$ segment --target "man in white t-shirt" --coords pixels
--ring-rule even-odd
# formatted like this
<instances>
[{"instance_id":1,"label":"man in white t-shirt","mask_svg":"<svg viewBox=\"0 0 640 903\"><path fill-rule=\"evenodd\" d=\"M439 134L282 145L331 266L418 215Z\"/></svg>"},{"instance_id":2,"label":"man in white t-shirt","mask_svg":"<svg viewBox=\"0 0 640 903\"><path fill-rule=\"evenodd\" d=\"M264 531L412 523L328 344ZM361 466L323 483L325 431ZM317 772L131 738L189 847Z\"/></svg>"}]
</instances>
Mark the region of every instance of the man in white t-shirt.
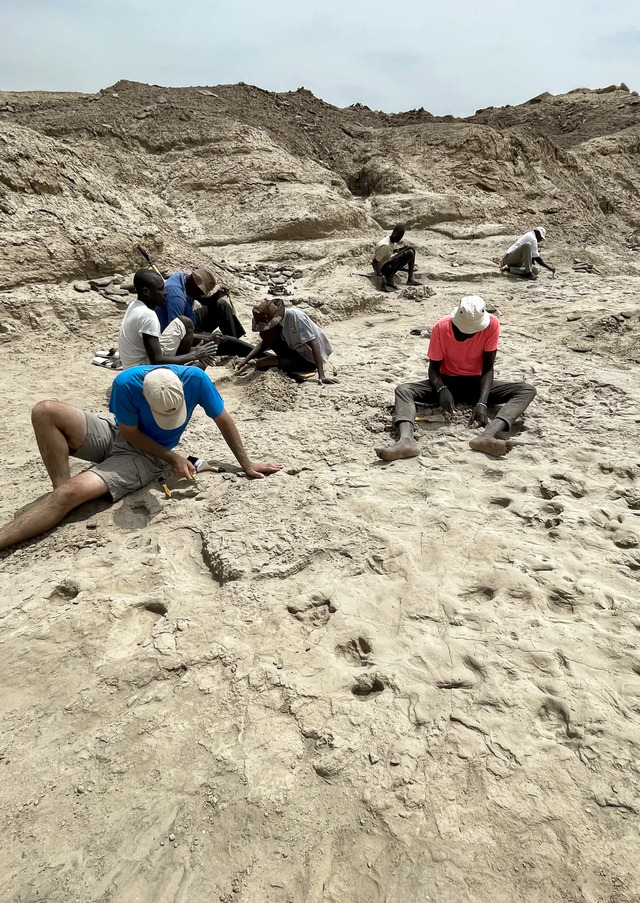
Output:
<instances>
[{"instance_id":1,"label":"man in white t-shirt","mask_svg":"<svg viewBox=\"0 0 640 903\"><path fill-rule=\"evenodd\" d=\"M530 279L536 279L539 272L536 263L555 274L555 268L552 264L548 264L540 257L539 243L546 239L546 229L542 227L535 227L534 229L519 237L510 247L501 261L501 271L507 273Z\"/></svg>"},{"instance_id":2,"label":"man in white t-shirt","mask_svg":"<svg viewBox=\"0 0 640 903\"><path fill-rule=\"evenodd\" d=\"M415 248L400 245L405 233L403 224L397 224L390 235L378 242L372 263L373 269L380 278L379 287L384 291L392 291L396 289L394 278L396 272L406 266L408 270L407 285L419 285L420 283L414 280L415 254Z\"/></svg>"},{"instance_id":3,"label":"man in white t-shirt","mask_svg":"<svg viewBox=\"0 0 640 903\"><path fill-rule=\"evenodd\" d=\"M140 269L135 274L134 281L137 297L127 308L120 327L118 343L119 354L123 369L150 364L155 365L184 365L193 363L206 364L216 353L216 343L205 343L197 346L197 350L191 350L194 338L193 324L189 317L178 317L171 321L163 333L155 308L166 304L166 294L162 277L151 269Z\"/></svg>"}]
</instances>

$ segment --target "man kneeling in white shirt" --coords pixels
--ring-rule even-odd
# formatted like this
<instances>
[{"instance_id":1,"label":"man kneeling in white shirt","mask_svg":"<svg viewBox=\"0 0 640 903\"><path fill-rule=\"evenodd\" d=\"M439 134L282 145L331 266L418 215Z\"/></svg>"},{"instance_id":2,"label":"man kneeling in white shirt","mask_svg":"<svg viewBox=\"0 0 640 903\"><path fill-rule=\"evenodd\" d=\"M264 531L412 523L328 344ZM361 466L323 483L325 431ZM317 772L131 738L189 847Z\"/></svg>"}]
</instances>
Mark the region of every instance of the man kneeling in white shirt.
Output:
<instances>
[{"instance_id":1,"label":"man kneeling in white shirt","mask_svg":"<svg viewBox=\"0 0 640 903\"><path fill-rule=\"evenodd\" d=\"M149 364L156 365L182 365L195 364L203 369L216 354L216 346L214 342L199 344L193 351L194 331L193 323L188 316L178 317L171 321L163 332L155 309L167 303L163 277L150 269L140 269L135 274L134 281L137 297L127 308L119 331L118 348L123 369Z\"/></svg>"},{"instance_id":2,"label":"man kneeling in white shirt","mask_svg":"<svg viewBox=\"0 0 640 903\"><path fill-rule=\"evenodd\" d=\"M539 243L544 241L546 237L546 231L544 227L537 227L518 238L509 248L501 261L501 272L508 273L530 279L536 279L539 272L536 263L555 274L555 267L545 262L540 255Z\"/></svg>"}]
</instances>

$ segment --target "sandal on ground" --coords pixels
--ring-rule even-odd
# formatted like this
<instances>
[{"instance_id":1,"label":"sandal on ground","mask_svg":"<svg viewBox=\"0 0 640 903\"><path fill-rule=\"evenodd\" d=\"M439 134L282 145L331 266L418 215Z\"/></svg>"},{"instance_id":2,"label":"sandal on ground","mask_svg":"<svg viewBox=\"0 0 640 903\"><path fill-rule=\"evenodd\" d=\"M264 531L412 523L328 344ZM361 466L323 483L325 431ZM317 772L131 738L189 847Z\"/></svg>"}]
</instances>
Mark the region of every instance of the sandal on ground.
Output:
<instances>
[{"instance_id":1,"label":"sandal on ground","mask_svg":"<svg viewBox=\"0 0 640 903\"><path fill-rule=\"evenodd\" d=\"M122 365L120 360L118 359L105 358L96 356L92 359L91 363L98 366L108 369L114 370L118 370L122 369Z\"/></svg>"}]
</instances>

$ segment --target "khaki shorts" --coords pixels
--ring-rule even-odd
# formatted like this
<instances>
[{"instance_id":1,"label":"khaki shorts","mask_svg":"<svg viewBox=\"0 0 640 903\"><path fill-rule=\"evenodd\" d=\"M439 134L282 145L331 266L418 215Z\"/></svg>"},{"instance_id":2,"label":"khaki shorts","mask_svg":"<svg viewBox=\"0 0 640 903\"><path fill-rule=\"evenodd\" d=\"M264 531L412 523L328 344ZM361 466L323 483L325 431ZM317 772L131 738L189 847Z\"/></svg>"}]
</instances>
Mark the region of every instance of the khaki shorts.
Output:
<instances>
[{"instance_id":1,"label":"khaki shorts","mask_svg":"<svg viewBox=\"0 0 640 903\"><path fill-rule=\"evenodd\" d=\"M160 343L163 354L170 356L175 354L186 333L186 329L185 325L180 318L176 318L170 322L166 328L161 334L159 338Z\"/></svg>"},{"instance_id":2,"label":"khaki shorts","mask_svg":"<svg viewBox=\"0 0 640 903\"><path fill-rule=\"evenodd\" d=\"M164 474L167 466L165 462L134 447L124 440L112 414L99 415L85 411L87 426L87 437L82 447L71 453L73 457L95 463L89 471L95 473L103 479L114 502L148 484Z\"/></svg>"}]
</instances>

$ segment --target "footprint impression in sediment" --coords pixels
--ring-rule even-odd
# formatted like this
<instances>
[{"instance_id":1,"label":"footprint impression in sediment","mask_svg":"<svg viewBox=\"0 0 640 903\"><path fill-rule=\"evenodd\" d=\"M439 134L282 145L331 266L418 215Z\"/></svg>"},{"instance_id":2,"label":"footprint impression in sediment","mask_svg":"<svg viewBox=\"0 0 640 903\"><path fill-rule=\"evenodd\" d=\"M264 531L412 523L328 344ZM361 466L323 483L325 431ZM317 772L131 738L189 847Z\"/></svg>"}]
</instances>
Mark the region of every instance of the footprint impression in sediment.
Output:
<instances>
[{"instance_id":1,"label":"footprint impression in sediment","mask_svg":"<svg viewBox=\"0 0 640 903\"><path fill-rule=\"evenodd\" d=\"M381 694L389 684L388 679L383 675L378 672L368 672L356 676L354 685L352 687L351 692L356 698L362 701L372 700Z\"/></svg>"},{"instance_id":2,"label":"footprint impression in sediment","mask_svg":"<svg viewBox=\"0 0 640 903\"><path fill-rule=\"evenodd\" d=\"M371 642L362 636L349 639L335 647L335 654L346 661L351 666L361 668L371 667L373 663L373 650ZM375 671L369 671L355 676L351 691L354 696L361 701L373 700L392 684L385 675Z\"/></svg>"},{"instance_id":3,"label":"footprint impression in sediment","mask_svg":"<svg viewBox=\"0 0 640 903\"><path fill-rule=\"evenodd\" d=\"M372 663L372 647L368 640L362 637L351 638L345 642L337 645L335 649L336 655L340 656L352 665L359 667L369 667Z\"/></svg>"},{"instance_id":4,"label":"footprint impression in sediment","mask_svg":"<svg viewBox=\"0 0 640 903\"><path fill-rule=\"evenodd\" d=\"M309 594L302 594L287 605L287 611L297 620L310 628L322 627L327 624L331 615L337 610L334 602L322 592L316 591Z\"/></svg>"},{"instance_id":5,"label":"footprint impression in sediment","mask_svg":"<svg viewBox=\"0 0 640 903\"><path fill-rule=\"evenodd\" d=\"M568 705L558 698L551 696L546 696L537 712L537 716L542 725L549 727L556 732L559 732L559 737L571 741L578 741L583 738L584 734L580 727L572 723L570 711Z\"/></svg>"},{"instance_id":6,"label":"footprint impression in sediment","mask_svg":"<svg viewBox=\"0 0 640 903\"><path fill-rule=\"evenodd\" d=\"M48 597L48 600L53 603L62 603L74 600L79 594L81 590L80 586L72 579L67 577L56 586Z\"/></svg>"},{"instance_id":7,"label":"footprint impression in sediment","mask_svg":"<svg viewBox=\"0 0 640 903\"><path fill-rule=\"evenodd\" d=\"M151 599L142 601L137 604L128 606L118 613L114 612L115 619L105 643L105 652L107 657L111 659L119 659L129 656L142 644L150 638L156 622L167 615L168 607L162 600Z\"/></svg>"},{"instance_id":8,"label":"footprint impression in sediment","mask_svg":"<svg viewBox=\"0 0 640 903\"><path fill-rule=\"evenodd\" d=\"M435 685L439 689L445 689L449 690L460 689L472 689L485 680L485 669L473 656L466 654L461 657L461 662L465 670L457 668L450 676L437 680Z\"/></svg>"},{"instance_id":9,"label":"footprint impression in sediment","mask_svg":"<svg viewBox=\"0 0 640 903\"><path fill-rule=\"evenodd\" d=\"M162 510L162 503L147 489L140 491L125 499L121 507L114 512L113 519L115 525L121 529L127 531L141 530L146 527L153 516Z\"/></svg>"}]
</instances>

